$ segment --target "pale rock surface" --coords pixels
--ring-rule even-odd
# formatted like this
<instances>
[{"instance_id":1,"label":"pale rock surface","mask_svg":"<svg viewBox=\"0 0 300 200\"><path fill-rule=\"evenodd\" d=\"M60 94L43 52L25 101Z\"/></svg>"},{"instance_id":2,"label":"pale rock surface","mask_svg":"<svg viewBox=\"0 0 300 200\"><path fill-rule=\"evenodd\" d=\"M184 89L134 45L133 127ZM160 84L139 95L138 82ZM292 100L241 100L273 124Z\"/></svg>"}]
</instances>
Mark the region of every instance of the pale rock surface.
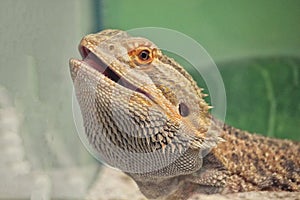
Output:
<instances>
[{"instance_id":1,"label":"pale rock surface","mask_svg":"<svg viewBox=\"0 0 300 200\"><path fill-rule=\"evenodd\" d=\"M140 193L138 188L134 181L126 175L120 171L115 169L104 166L99 174L99 175L92 187L90 189L86 198L86 200L146 200L146 198ZM223 195L218 194L212 195L196 194L191 197L190 200L280 200L300 200L300 192L289 193L291 192L269 192L254 192L238 193Z\"/></svg>"}]
</instances>

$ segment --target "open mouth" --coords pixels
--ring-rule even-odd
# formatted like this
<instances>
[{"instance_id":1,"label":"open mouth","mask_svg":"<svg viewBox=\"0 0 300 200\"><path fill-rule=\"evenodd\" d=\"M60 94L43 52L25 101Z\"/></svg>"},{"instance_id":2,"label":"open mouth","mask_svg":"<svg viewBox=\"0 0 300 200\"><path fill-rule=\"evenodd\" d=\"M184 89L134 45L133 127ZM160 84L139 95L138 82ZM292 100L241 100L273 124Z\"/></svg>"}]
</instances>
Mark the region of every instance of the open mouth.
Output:
<instances>
[{"instance_id":1,"label":"open mouth","mask_svg":"<svg viewBox=\"0 0 300 200\"><path fill-rule=\"evenodd\" d=\"M119 76L107 65L100 59L91 51L87 48L83 46L79 46L79 51L82 57L83 62L85 63L99 72L108 78L115 82L121 84L118 82L123 80L120 80L120 76Z\"/></svg>"},{"instance_id":2,"label":"open mouth","mask_svg":"<svg viewBox=\"0 0 300 200\"><path fill-rule=\"evenodd\" d=\"M150 94L143 90L137 87L128 81L124 78L120 78L122 77L116 73L110 66L106 64L90 50L87 47L83 46L79 46L79 51L82 57L82 62L86 63L86 64L99 72L109 79L122 86L133 91L140 93L144 95L148 98L152 100L154 100L154 99Z\"/></svg>"}]
</instances>

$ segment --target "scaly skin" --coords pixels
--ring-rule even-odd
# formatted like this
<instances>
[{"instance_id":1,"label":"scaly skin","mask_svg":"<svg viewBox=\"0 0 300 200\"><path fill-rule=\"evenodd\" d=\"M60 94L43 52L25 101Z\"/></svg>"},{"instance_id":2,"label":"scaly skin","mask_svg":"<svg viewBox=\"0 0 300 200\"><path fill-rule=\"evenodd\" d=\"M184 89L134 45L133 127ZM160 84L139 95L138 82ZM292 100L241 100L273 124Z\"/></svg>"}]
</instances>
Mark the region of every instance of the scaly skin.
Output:
<instances>
[{"instance_id":1,"label":"scaly skin","mask_svg":"<svg viewBox=\"0 0 300 200\"><path fill-rule=\"evenodd\" d=\"M83 38L79 47L83 60L71 59L70 64L71 74L83 117L86 134L91 146L97 151L102 159L109 164L122 170L134 179L142 192L147 198L186 199L194 193L227 193L249 191L300 191L300 144L296 142L268 138L245 132L220 123L209 114L209 107L204 99L205 95L185 70L176 62L162 53L151 41L143 38L131 37L125 32L117 30L106 30L99 33L89 35Z\"/></svg>"}]
</instances>

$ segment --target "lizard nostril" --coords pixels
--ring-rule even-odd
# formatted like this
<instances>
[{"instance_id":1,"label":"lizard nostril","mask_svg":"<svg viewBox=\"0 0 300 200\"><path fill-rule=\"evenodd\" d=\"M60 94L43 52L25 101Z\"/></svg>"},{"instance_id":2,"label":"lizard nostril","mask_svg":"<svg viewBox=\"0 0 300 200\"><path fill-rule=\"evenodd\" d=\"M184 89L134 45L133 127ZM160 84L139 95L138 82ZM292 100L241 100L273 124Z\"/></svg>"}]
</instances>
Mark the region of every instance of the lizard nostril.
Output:
<instances>
[{"instance_id":1,"label":"lizard nostril","mask_svg":"<svg viewBox=\"0 0 300 200\"><path fill-rule=\"evenodd\" d=\"M115 45L109 45L109 50L112 51L115 49L114 46Z\"/></svg>"},{"instance_id":2,"label":"lizard nostril","mask_svg":"<svg viewBox=\"0 0 300 200\"><path fill-rule=\"evenodd\" d=\"M189 114L189 110L188 106L184 103L180 103L179 105L179 109L178 107L180 115L184 117L188 116Z\"/></svg>"}]
</instances>

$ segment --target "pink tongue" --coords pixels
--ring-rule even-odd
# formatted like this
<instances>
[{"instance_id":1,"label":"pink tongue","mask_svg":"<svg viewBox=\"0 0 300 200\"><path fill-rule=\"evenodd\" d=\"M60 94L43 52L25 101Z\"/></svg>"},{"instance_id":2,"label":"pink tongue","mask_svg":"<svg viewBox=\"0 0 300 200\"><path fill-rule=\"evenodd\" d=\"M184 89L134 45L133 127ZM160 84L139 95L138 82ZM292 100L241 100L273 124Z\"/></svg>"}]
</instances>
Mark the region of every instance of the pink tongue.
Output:
<instances>
[{"instance_id":1,"label":"pink tongue","mask_svg":"<svg viewBox=\"0 0 300 200\"><path fill-rule=\"evenodd\" d=\"M104 66L100 65L102 64L98 62L97 63L98 59L93 53L89 53L87 56L87 57L84 58L84 62L85 62L92 67L101 73L104 73L106 66L104 69Z\"/></svg>"}]
</instances>

